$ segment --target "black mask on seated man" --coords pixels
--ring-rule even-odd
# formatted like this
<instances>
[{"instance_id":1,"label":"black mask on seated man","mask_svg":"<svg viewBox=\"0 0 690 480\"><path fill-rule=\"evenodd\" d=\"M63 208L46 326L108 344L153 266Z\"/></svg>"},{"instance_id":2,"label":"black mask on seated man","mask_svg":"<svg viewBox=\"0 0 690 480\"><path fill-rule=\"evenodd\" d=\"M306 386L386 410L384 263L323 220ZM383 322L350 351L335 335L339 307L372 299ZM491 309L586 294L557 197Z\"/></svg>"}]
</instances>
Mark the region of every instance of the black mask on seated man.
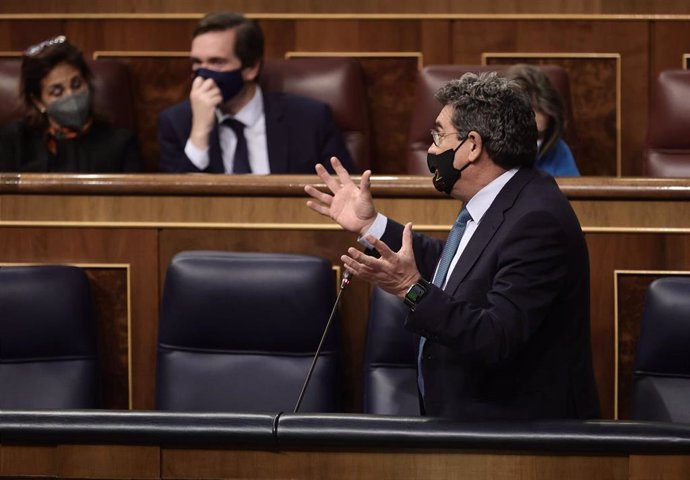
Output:
<instances>
[{"instance_id":1,"label":"black mask on seated man","mask_svg":"<svg viewBox=\"0 0 690 480\"><path fill-rule=\"evenodd\" d=\"M199 76L205 79L212 78L220 90L223 98L223 104L237 95L242 89L244 85L244 81L242 75L242 67L234 70L222 72L203 68L199 68L194 73L194 77Z\"/></svg>"},{"instance_id":2,"label":"black mask on seated man","mask_svg":"<svg viewBox=\"0 0 690 480\"><path fill-rule=\"evenodd\" d=\"M460 169L456 169L453 165L455 154L468 138L466 136L459 145L454 149L449 149L439 154L434 154L428 153L427 158L427 162L430 172L434 174L433 181L434 186L438 191L450 195L452 189L455 184L461 177L461 172L467 168L471 163L470 161Z\"/></svg>"}]
</instances>

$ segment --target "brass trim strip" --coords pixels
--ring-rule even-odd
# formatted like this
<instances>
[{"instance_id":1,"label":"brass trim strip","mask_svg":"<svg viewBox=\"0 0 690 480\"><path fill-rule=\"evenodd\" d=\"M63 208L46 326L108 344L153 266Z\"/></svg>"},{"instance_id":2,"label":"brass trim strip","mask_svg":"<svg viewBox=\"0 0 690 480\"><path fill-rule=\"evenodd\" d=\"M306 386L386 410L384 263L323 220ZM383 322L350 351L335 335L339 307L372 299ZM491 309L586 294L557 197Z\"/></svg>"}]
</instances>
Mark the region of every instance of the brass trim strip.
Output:
<instances>
[{"instance_id":1,"label":"brass trim strip","mask_svg":"<svg viewBox=\"0 0 690 480\"><path fill-rule=\"evenodd\" d=\"M339 265L332 265L332 269L335 275L336 285L336 293L339 288L342 276L342 273L343 267Z\"/></svg>"},{"instance_id":2,"label":"brass trim strip","mask_svg":"<svg viewBox=\"0 0 690 480\"><path fill-rule=\"evenodd\" d=\"M189 58L190 51L122 51L118 50L114 51L102 50L100 51L94 51L91 57L95 60L101 58L111 58L134 57L152 58L163 57L168 58L172 57L177 58Z\"/></svg>"},{"instance_id":3,"label":"brass trim strip","mask_svg":"<svg viewBox=\"0 0 690 480\"><path fill-rule=\"evenodd\" d=\"M132 305L131 268L131 264L127 263L102 263L46 262L0 262L0 267L25 266L58 265L65 265L83 268L118 269L125 269L127 281L127 362L128 388L128 406L129 410L133 410L133 383L132 360Z\"/></svg>"},{"instance_id":4,"label":"brass trim strip","mask_svg":"<svg viewBox=\"0 0 690 480\"><path fill-rule=\"evenodd\" d=\"M483 52L481 56L482 65L487 65L488 58L553 58L576 59L612 59L616 61L616 85L615 89L616 99L616 177L622 177L622 133L621 98L622 94L621 65L621 53L573 52L566 52L562 53L554 52L544 52L540 53L526 52Z\"/></svg>"},{"instance_id":5,"label":"brass trim strip","mask_svg":"<svg viewBox=\"0 0 690 480\"><path fill-rule=\"evenodd\" d=\"M639 233L684 234L690 233L690 228L682 227L683 228L663 227L582 227L582 231L585 233Z\"/></svg>"},{"instance_id":6,"label":"brass trim strip","mask_svg":"<svg viewBox=\"0 0 690 480\"><path fill-rule=\"evenodd\" d=\"M423 66L423 55L421 52L409 51L405 52L383 51L307 51L303 52L299 51L289 51L284 54L286 59L295 58L336 57L371 58L416 58L419 71ZM116 50L114 51L102 50L92 52L92 59L107 58L126 58L130 57L141 58L189 58L190 51L128 51ZM21 52L6 52L13 53L17 56L21 56ZM1 57L3 52L0 52Z\"/></svg>"},{"instance_id":7,"label":"brass trim strip","mask_svg":"<svg viewBox=\"0 0 690 480\"><path fill-rule=\"evenodd\" d=\"M81 268L121 268L129 268L131 264L125 263L85 263L63 262L0 262L0 267L23 266L33 266L58 265L75 266Z\"/></svg>"},{"instance_id":8,"label":"brass trim strip","mask_svg":"<svg viewBox=\"0 0 690 480\"><path fill-rule=\"evenodd\" d=\"M133 348L132 343L132 292L131 269L131 265L126 263L127 289L127 314L128 322L127 320L128 348L128 380L129 394L128 396L129 410L133 410L133 375L132 366L133 362L132 357L132 352Z\"/></svg>"},{"instance_id":9,"label":"brass trim strip","mask_svg":"<svg viewBox=\"0 0 690 480\"><path fill-rule=\"evenodd\" d=\"M324 13L320 14L306 13L245 13L246 17L258 20L444 20L448 21L467 20L531 20L554 21L609 21L613 20L626 21L685 21L690 20L690 15L686 14L611 14L589 13L564 14L544 13L527 14L511 13L395 13ZM0 20L200 20L207 12L197 13L86 13L59 12L57 13L10 13L0 14Z\"/></svg>"},{"instance_id":10,"label":"brass trim strip","mask_svg":"<svg viewBox=\"0 0 690 480\"><path fill-rule=\"evenodd\" d=\"M100 58L124 58L131 57L154 58L189 58L189 51L139 51L135 50L131 51L124 51L118 50L114 51L102 50L92 52L92 59L96 60ZM18 58L22 57L23 53L22 51L0 51L0 58Z\"/></svg>"},{"instance_id":11,"label":"brass trim strip","mask_svg":"<svg viewBox=\"0 0 690 480\"><path fill-rule=\"evenodd\" d=\"M159 228L182 229L215 229L238 230L309 230L323 231L342 230L340 226L334 223L273 223L207 222L203 223L193 222L158 222L152 221L148 222L86 221L0 221L0 227L10 228L19 227L72 228ZM591 227L583 226L581 230L585 233L621 233L678 234L690 234L690 227L677 228L665 227ZM452 226L441 224L415 224L415 231L438 232L448 232Z\"/></svg>"},{"instance_id":12,"label":"brass trim strip","mask_svg":"<svg viewBox=\"0 0 690 480\"><path fill-rule=\"evenodd\" d=\"M422 52L414 51L400 51L398 52L390 51L307 51L289 51L285 53L285 58L303 58L326 57L342 57L365 58L416 58L418 71L422 69L424 65Z\"/></svg>"},{"instance_id":13,"label":"brass trim strip","mask_svg":"<svg viewBox=\"0 0 690 480\"><path fill-rule=\"evenodd\" d=\"M620 60L620 54L616 53L580 52L484 52L481 54L482 64L486 65L485 61L489 58L512 58L516 57L525 58L598 58L616 59Z\"/></svg>"},{"instance_id":14,"label":"brass trim strip","mask_svg":"<svg viewBox=\"0 0 690 480\"><path fill-rule=\"evenodd\" d=\"M619 420L619 405L618 398L619 384L618 380L619 372L619 349L618 345L619 329L618 320L619 316L618 301L618 283L616 270L615 269L613 274L614 278L614 332L613 338L614 348L614 403L613 416L614 420Z\"/></svg>"},{"instance_id":15,"label":"brass trim strip","mask_svg":"<svg viewBox=\"0 0 690 480\"><path fill-rule=\"evenodd\" d=\"M619 291L618 284L619 275L647 275L682 276L690 275L690 271L656 270L624 270L614 269L614 340L614 420L619 420L619 404L618 400L619 392L619 324L618 293Z\"/></svg>"},{"instance_id":16,"label":"brass trim strip","mask_svg":"<svg viewBox=\"0 0 690 480\"><path fill-rule=\"evenodd\" d=\"M333 223L316 224L306 223L237 223L215 222L200 223L188 222L132 222L78 221L0 221L0 227L38 227L59 228L64 227L69 228L78 227L125 228L176 228L185 229L189 228L206 229L236 229L240 230L253 229L282 230L342 230L339 226Z\"/></svg>"}]
</instances>

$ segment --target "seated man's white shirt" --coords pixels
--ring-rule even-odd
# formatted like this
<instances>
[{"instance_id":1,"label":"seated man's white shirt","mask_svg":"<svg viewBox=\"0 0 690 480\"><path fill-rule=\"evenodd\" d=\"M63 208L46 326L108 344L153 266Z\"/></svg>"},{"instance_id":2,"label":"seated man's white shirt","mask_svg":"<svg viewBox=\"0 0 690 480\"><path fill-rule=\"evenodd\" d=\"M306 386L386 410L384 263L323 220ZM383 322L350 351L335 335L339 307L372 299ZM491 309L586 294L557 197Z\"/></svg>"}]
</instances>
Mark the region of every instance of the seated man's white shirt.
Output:
<instances>
[{"instance_id":1,"label":"seated man's white shirt","mask_svg":"<svg viewBox=\"0 0 690 480\"><path fill-rule=\"evenodd\" d=\"M227 118L234 118L245 125L244 133L247 144L250 166L253 174L270 174L270 168L268 152L262 90L257 86L253 97L234 117L223 113L217 108L216 113L218 124L219 138L225 173L233 173L234 156L237 144L237 137L232 128L221 123ZM210 162L209 149L199 149L188 139L184 151L186 155L195 166L201 170L206 169Z\"/></svg>"}]
</instances>

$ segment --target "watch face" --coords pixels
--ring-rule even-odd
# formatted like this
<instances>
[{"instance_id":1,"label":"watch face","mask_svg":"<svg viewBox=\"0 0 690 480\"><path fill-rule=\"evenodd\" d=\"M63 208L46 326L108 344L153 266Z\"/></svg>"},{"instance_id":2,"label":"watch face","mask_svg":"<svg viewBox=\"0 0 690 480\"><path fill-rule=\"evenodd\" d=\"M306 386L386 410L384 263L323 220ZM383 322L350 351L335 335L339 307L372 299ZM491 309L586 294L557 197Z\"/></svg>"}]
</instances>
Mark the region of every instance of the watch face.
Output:
<instances>
[{"instance_id":1,"label":"watch face","mask_svg":"<svg viewBox=\"0 0 690 480\"><path fill-rule=\"evenodd\" d=\"M415 303L419 301L424 294L426 290L421 286L417 284L414 284L407 293L406 297L411 301Z\"/></svg>"}]
</instances>

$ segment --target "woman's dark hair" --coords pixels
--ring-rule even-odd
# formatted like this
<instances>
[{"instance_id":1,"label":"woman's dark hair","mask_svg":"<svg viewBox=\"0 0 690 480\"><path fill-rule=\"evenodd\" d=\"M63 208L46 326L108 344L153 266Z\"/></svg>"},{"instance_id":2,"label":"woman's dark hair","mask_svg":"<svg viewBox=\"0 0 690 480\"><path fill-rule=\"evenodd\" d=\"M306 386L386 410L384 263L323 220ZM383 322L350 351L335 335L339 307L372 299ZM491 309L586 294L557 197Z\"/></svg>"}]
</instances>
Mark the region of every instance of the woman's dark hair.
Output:
<instances>
[{"instance_id":1,"label":"woman's dark hair","mask_svg":"<svg viewBox=\"0 0 690 480\"><path fill-rule=\"evenodd\" d=\"M538 66L526 64L518 64L508 68L505 72L506 77L518 83L525 91L530 99L533 109L546 115L549 119L547 128L545 132L542 145L538 156L542 156L554 148L563 134L565 121L563 102L559 93L552 85L547 75Z\"/></svg>"},{"instance_id":2,"label":"woman's dark hair","mask_svg":"<svg viewBox=\"0 0 690 480\"><path fill-rule=\"evenodd\" d=\"M44 114L38 110L33 99L41 100L41 82L56 66L62 63L66 63L77 69L88 85L89 89L92 90L92 73L85 60L81 51L61 35L44 41L28 48L24 53L22 60L20 82L20 95L26 105L26 119L28 124L35 128L42 128L48 124Z\"/></svg>"},{"instance_id":3,"label":"woman's dark hair","mask_svg":"<svg viewBox=\"0 0 690 480\"><path fill-rule=\"evenodd\" d=\"M249 19L240 14L232 12L222 11L208 14L200 20L193 33L192 38L208 32L222 31L231 29L235 29L236 33L234 52L237 57L240 61L243 68L255 66L258 63L262 62L264 54L264 38L262 30L255 20Z\"/></svg>"}]
</instances>

